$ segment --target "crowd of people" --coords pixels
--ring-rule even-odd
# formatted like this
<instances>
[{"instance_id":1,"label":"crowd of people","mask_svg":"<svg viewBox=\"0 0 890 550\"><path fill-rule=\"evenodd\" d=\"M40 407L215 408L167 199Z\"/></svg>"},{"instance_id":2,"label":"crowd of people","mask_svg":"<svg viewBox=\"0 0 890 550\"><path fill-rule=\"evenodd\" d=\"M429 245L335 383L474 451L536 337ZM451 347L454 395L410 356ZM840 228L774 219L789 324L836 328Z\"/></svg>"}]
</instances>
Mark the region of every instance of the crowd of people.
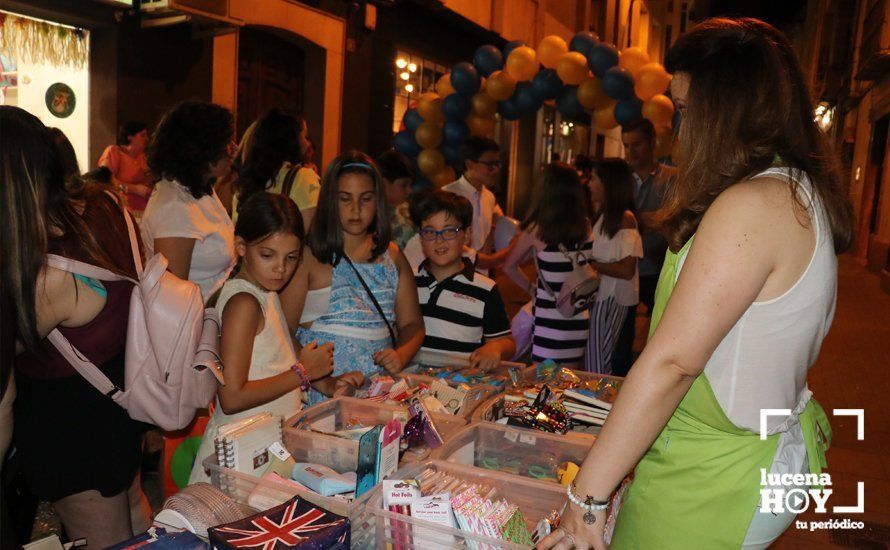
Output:
<instances>
[{"instance_id":1,"label":"crowd of people","mask_svg":"<svg viewBox=\"0 0 890 550\"><path fill-rule=\"evenodd\" d=\"M15 442L31 492L52 503L70 537L100 548L145 530L150 516L138 479L143 433L147 428L89 385L44 338L57 329L121 387L130 283L97 280L45 265L51 253L134 276L124 215L137 219L144 256L165 255L170 273L195 283L221 316L220 356L226 373L190 480L207 480L199 461L210 452L212 427L264 410L290 417L304 405L352 392L375 373L399 373L421 349L444 352L485 370L518 356L602 374L631 374L573 490L603 502L680 410L694 417L720 417L720 426L704 421L694 429L732 437L734 426L755 430L752 411L767 402L811 415L804 375L832 317L835 252L849 242L849 222L836 178L822 159L820 137L806 114L806 87L784 37L760 22L714 20L683 36L671 53L673 99L683 112L680 172L655 160L655 131L648 121L622 128L625 158L577 159L575 167L553 161L538 172L528 213L510 244L496 249L492 232L504 215L492 191L499 181L501 151L491 139L471 136L462 146L461 177L438 190L412 192L413 169L405 158L391 150L374 159L357 150L342 153L317 174L304 119L276 108L254 122L236 144L231 112L215 104L191 101L173 107L150 133L145 123L127 122L98 163L106 172L71 170L59 141L37 118L15 107L0 107L0 141L3 332L3 393L0 453L6 453L14 418ZM649 547L664 522L687 512L671 494L681 484L673 454L647 453L636 473L651 489L628 492L615 536ZM746 501L734 511L734 531L715 536L716 522L684 517L690 533L738 541L777 536L790 520L784 516L755 527ZM531 298L530 350L519 349L495 277L501 271ZM590 265L600 276L594 303L568 317L557 306L557 295L578 263ZM560 529L542 543L559 547L601 547L602 512L592 525L571 505ZM772 443L797 457L786 466L799 473L819 462L790 425L774 423ZM639 301L652 317L650 342L635 363L632 349ZM670 447L720 455L677 426ZM739 80L772 92L757 95L732 86ZM686 395L711 395L706 411ZM751 455L769 468L773 453ZM714 497L734 498L715 484ZM741 391L752 386L763 387L755 396ZM47 452L47 440L65 453Z\"/></svg>"}]
</instances>

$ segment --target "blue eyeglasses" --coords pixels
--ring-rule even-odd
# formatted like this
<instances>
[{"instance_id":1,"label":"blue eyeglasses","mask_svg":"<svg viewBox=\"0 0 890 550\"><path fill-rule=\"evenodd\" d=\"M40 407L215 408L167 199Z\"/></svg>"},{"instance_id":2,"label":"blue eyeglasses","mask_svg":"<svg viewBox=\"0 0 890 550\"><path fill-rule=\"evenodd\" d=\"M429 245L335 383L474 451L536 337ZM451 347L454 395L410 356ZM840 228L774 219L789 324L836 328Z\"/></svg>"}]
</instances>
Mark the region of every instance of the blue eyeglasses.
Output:
<instances>
[{"instance_id":1,"label":"blue eyeglasses","mask_svg":"<svg viewBox=\"0 0 890 550\"><path fill-rule=\"evenodd\" d=\"M430 242L434 242L440 237L445 241L453 240L464 229L461 227L449 227L438 231L431 228L424 228L419 232L422 240Z\"/></svg>"}]
</instances>

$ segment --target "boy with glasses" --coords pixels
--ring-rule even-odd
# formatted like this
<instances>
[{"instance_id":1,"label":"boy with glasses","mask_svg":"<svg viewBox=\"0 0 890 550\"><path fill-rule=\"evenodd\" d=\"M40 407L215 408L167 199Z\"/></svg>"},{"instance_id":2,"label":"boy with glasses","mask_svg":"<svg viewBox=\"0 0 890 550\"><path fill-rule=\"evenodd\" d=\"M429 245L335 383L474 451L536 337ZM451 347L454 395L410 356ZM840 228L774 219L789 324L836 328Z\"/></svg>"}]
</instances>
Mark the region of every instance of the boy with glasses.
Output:
<instances>
[{"instance_id":1,"label":"boy with glasses","mask_svg":"<svg viewBox=\"0 0 890 550\"><path fill-rule=\"evenodd\" d=\"M515 345L503 301L493 280L475 271L472 262L464 256L464 248L472 237L473 210L469 201L463 197L445 191L434 191L415 196L411 201L410 213L419 235L425 258L418 269L415 279L426 330L422 350L444 352L459 358L468 358L471 367L486 370L496 367L515 353Z\"/></svg>"}]
</instances>

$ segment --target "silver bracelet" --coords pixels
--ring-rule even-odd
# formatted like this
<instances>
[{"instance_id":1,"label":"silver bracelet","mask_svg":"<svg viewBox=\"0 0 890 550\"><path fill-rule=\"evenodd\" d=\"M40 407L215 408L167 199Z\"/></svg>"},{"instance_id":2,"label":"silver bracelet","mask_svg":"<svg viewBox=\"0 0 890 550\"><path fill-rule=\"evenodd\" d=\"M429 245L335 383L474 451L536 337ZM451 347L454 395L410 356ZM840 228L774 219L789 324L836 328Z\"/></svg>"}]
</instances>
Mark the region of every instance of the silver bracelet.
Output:
<instances>
[{"instance_id":1,"label":"silver bracelet","mask_svg":"<svg viewBox=\"0 0 890 550\"><path fill-rule=\"evenodd\" d=\"M585 511L583 518L586 524L591 525L595 523L596 519L593 512L604 510L609 507L609 501L597 501L592 497L588 495L583 500L576 494L572 490L574 483L570 483L566 488L567 497L571 503Z\"/></svg>"}]
</instances>

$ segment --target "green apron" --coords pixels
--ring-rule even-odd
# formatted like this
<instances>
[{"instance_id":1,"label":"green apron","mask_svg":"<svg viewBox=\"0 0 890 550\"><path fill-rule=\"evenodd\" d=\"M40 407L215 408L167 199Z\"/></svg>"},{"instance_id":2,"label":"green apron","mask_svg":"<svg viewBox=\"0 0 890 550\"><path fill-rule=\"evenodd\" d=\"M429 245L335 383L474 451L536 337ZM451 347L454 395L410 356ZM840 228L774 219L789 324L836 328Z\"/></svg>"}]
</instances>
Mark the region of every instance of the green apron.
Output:
<instances>
[{"instance_id":1,"label":"green apron","mask_svg":"<svg viewBox=\"0 0 890 550\"><path fill-rule=\"evenodd\" d=\"M761 440L758 433L735 426L722 411L704 372L694 382L663 430L634 470L634 479L624 496L611 544L614 549L639 549L740 548L760 499L760 469L770 470L779 440L778 433ZM831 439L831 430L823 409L811 398L799 418L805 442L811 472L819 474L826 465L825 454ZM660 320L677 279L680 263L693 243L691 238L678 253L668 252L659 278L650 331L651 336Z\"/></svg>"}]
</instances>

